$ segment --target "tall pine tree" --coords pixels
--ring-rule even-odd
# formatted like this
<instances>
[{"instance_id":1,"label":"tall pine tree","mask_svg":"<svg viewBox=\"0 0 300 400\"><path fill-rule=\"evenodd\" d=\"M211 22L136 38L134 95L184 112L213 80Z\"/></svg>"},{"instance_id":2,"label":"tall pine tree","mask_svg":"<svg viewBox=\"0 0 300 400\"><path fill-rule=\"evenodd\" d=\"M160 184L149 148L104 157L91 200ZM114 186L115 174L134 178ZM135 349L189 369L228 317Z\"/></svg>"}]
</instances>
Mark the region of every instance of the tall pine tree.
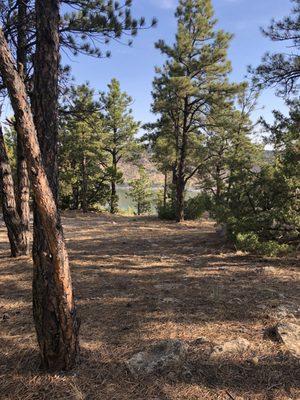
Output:
<instances>
[{"instance_id":1,"label":"tall pine tree","mask_svg":"<svg viewBox=\"0 0 300 400\"><path fill-rule=\"evenodd\" d=\"M109 167L111 188L110 205L110 211L113 215L118 209L118 199L116 185L122 181L122 173L118 170L118 165L122 159L132 158L138 146L135 136L139 128L139 123L134 120L131 108L132 98L125 93L121 91L120 83L114 78L108 86L108 93L101 93L100 102L103 114L103 130L102 137L103 149L109 156Z\"/></svg>"},{"instance_id":2,"label":"tall pine tree","mask_svg":"<svg viewBox=\"0 0 300 400\"><path fill-rule=\"evenodd\" d=\"M187 183L197 172L204 161L201 150L208 116L212 114L217 110L228 107L232 100L232 96L240 90L240 86L229 83L228 76L231 70L231 65L227 58L227 51L231 37L231 35L215 28L216 23L211 0L180 0L179 5L175 14L178 21L178 28L175 45L170 46L161 40L155 45L168 59L163 68L158 70L153 86L153 111L169 119L172 125L173 140L169 142L174 148L173 182L176 188L176 215L179 222L184 219L184 209L185 191Z\"/></svg>"}]
</instances>

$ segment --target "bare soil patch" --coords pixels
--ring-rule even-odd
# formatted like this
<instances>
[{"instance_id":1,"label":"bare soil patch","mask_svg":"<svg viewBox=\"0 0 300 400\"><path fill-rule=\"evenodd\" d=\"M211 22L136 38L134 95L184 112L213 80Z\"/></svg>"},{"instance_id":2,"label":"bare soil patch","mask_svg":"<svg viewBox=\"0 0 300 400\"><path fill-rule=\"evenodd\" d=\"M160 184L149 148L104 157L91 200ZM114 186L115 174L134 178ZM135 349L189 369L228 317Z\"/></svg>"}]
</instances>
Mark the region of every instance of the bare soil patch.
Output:
<instances>
[{"instance_id":1,"label":"bare soil patch","mask_svg":"<svg viewBox=\"0 0 300 400\"><path fill-rule=\"evenodd\" d=\"M287 351L285 347L264 335L265 330L282 320L293 322L299 317L299 259L265 259L239 254L225 244L215 231L213 221L188 222L181 225L159 221L155 219L75 213L65 213L63 220L70 254L74 285L81 324L81 356L79 365L72 373L51 375L39 371L38 354L31 312L31 260L26 258L16 260L10 259L5 229L1 223L0 243L0 399L73 400L193 400L199 399L220 400L277 400L300 399L300 361ZM179 339L189 344L188 374L169 374L139 379L132 376L124 363L135 353L145 350L162 339ZM210 358L211 349L215 346L238 338L247 339L251 344L245 352Z\"/></svg>"}]
</instances>

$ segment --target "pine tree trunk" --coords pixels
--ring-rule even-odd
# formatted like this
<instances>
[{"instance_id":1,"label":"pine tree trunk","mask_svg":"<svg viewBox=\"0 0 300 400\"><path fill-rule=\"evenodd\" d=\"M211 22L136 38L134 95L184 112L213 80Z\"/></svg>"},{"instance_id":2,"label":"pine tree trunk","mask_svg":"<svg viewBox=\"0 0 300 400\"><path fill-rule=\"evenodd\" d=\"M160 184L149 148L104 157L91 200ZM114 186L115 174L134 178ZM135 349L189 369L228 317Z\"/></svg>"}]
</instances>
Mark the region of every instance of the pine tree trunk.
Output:
<instances>
[{"instance_id":1,"label":"pine tree trunk","mask_svg":"<svg viewBox=\"0 0 300 400\"><path fill-rule=\"evenodd\" d=\"M177 193L176 200L176 212L177 222L181 222L184 221L184 200L185 184L183 179L182 178L180 176L177 182L176 195Z\"/></svg>"},{"instance_id":2,"label":"pine tree trunk","mask_svg":"<svg viewBox=\"0 0 300 400\"><path fill-rule=\"evenodd\" d=\"M17 189L16 198L17 208L21 221L27 248L25 253L29 255L30 247L30 192L28 171L24 154L22 142L20 137L18 125L16 124L15 128L17 133L17 158L16 162L17 166ZM18 16L17 39L17 58L18 70L21 76L25 76L27 69L26 55L27 37L27 4L28 0L18 0Z\"/></svg>"},{"instance_id":3,"label":"pine tree trunk","mask_svg":"<svg viewBox=\"0 0 300 400\"><path fill-rule=\"evenodd\" d=\"M88 185L87 180L87 162L86 157L87 156L83 155L82 162L82 181L81 200L81 207L84 213L87 213L88 209L87 196Z\"/></svg>"},{"instance_id":4,"label":"pine tree trunk","mask_svg":"<svg viewBox=\"0 0 300 400\"><path fill-rule=\"evenodd\" d=\"M55 140L52 135L56 128L57 93L58 35L58 4L54 1L46 1L37 1L36 8L38 24L37 23L36 91L40 88L34 99L35 103L36 116L41 142L40 146L29 103L27 97L26 88L15 67L13 59L2 31L0 29L0 72L10 97L16 120L20 128L20 132L30 177L35 203L35 223L33 256L34 260L33 283L33 310L37 336L41 354L42 366L50 370L66 370L72 368L75 364L78 352L78 324L74 302L68 257L63 234L63 230L57 206L57 179L55 158L52 145L55 153ZM41 125L46 129L43 133L48 134L43 137ZM52 113L55 121L50 119Z\"/></svg>"},{"instance_id":5,"label":"pine tree trunk","mask_svg":"<svg viewBox=\"0 0 300 400\"><path fill-rule=\"evenodd\" d=\"M72 185L72 200L71 209L74 210L78 210L79 206L79 192L78 185Z\"/></svg>"},{"instance_id":6,"label":"pine tree trunk","mask_svg":"<svg viewBox=\"0 0 300 400\"><path fill-rule=\"evenodd\" d=\"M4 221L6 225L10 244L11 254L12 257L16 257L28 254L28 248L26 234L23 228L21 219L18 213L15 196L13 178L8 156L7 155L2 129L0 125L0 179L1 195L3 214Z\"/></svg>"},{"instance_id":7,"label":"pine tree trunk","mask_svg":"<svg viewBox=\"0 0 300 400\"><path fill-rule=\"evenodd\" d=\"M57 149L58 127L58 80L59 58L59 0L36 0L37 41L35 59L33 105L35 125L42 158L56 210L55 218L57 222L57 241L55 250L58 254L53 254L52 236L47 235L46 228L42 222L44 218L44 211L41 212L38 202L34 203L34 229L33 252L34 265L33 288L33 300L34 316L38 339L42 355L42 366L51 370L69 369L74 365L77 352L77 326L67 252L65 246L60 218L57 207L58 191L58 168Z\"/></svg>"},{"instance_id":8,"label":"pine tree trunk","mask_svg":"<svg viewBox=\"0 0 300 400\"><path fill-rule=\"evenodd\" d=\"M42 365L50 370L64 370L72 368L75 364L78 352L78 324L74 302L67 251L66 250L62 227L55 197L51 188L44 165L31 110L28 100L25 86L17 71L2 30L0 28L0 73L8 91L17 122L20 128L20 133L23 144L35 202L36 213L39 217L43 236L39 236L41 246L47 243L47 248L41 247L38 251L48 251L40 257L34 259L33 308L38 340L41 353ZM49 10L46 6L47 15L49 16Z\"/></svg>"},{"instance_id":9,"label":"pine tree trunk","mask_svg":"<svg viewBox=\"0 0 300 400\"><path fill-rule=\"evenodd\" d=\"M168 177L168 173L166 169L164 172L164 182L163 199L163 206L165 210L167 206L167 190L168 186L167 183Z\"/></svg>"},{"instance_id":10,"label":"pine tree trunk","mask_svg":"<svg viewBox=\"0 0 300 400\"><path fill-rule=\"evenodd\" d=\"M184 221L184 205L185 187L186 183L185 178L186 156L187 146L187 139L188 131L187 127L188 107L188 100L186 96L184 103L185 103L184 110L184 119L183 123L181 144L179 147L180 151L179 154L178 173L176 181L176 212L177 222L181 222Z\"/></svg>"},{"instance_id":11,"label":"pine tree trunk","mask_svg":"<svg viewBox=\"0 0 300 400\"><path fill-rule=\"evenodd\" d=\"M113 152L112 157L112 164L113 176L111 180L111 190L110 209L110 213L112 214L116 214L118 211L118 198L116 188L117 167L117 161L115 152Z\"/></svg>"}]
</instances>

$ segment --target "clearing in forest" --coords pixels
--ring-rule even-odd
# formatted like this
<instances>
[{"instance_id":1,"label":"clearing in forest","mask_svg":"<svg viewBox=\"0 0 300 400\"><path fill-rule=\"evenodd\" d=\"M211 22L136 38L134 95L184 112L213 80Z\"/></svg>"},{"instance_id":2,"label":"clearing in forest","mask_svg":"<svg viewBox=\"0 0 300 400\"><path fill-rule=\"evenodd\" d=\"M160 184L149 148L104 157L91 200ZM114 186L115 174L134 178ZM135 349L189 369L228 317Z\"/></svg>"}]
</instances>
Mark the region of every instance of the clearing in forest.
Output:
<instances>
[{"instance_id":1,"label":"clearing in forest","mask_svg":"<svg viewBox=\"0 0 300 400\"><path fill-rule=\"evenodd\" d=\"M53 375L40 372L38 368L38 353L31 309L31 261L26 258L10 260L5 228L1 222L0 276L0 399L73 400L192 400L196 399L223 400L271 399L284 400L300 398L300 375L299 360L287 351L283 345L264 336L265 329L273 326L279 321L294 322L299 315L299 272L296 259L266 259L240 254L227 247L215 231L213 221L188 222L180 224L159 221L153 218L141 218L74 213L67 212L63 219L71 261L73 281L81 324L81 358L78 367L70 373ZM124 363L136 353L147 349L162 339L179 339L189 345L186 369L183 373L137 378L131 375ZM247 339L251 346L239 353L234 352L215 359L210 356L212 347L237 339Z\"/></svg>"}]
</instances>

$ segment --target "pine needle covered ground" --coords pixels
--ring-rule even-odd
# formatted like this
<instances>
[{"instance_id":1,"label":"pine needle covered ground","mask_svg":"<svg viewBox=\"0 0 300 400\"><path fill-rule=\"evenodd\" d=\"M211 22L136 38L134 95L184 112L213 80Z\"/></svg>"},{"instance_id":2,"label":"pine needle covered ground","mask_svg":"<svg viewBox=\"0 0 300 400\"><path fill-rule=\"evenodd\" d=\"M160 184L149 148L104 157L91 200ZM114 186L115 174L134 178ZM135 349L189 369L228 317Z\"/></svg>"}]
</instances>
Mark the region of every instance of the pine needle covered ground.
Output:
<instances>
[{"instance_id":1,"label":"pine needle covered ground","mask_svg":"<svg viewBox=\"0 0 300 400\"><path fill-rule=\"evenodd\" d=\"M264 337L264 330L281 320L295 322L300 295L298 262L294 258L273 260L257 258L237 253L225 245L215 231L213 222L207 221L178 224L162 222L152 218L114 217L93 214L67 213L63 218L70 254L74 284L81 323L81 360L76 370L67 374L44 374L38 370L38 354L31 312L31 261L26 258L15 260L8 258L9 250L4 227L1 223L0 273L0 399L19 400L37 399L115 400L231 400L284 400L300 398L300 362L285 350L283 345ZM159 340L179 338L189 344L188 374L169 374L138 379L131 376L124 362L137 352L148 348ZM251 344L247 351L216 360L209 359L212 346L239 338L247 339Z\"/></svg>"}]
</instances>

